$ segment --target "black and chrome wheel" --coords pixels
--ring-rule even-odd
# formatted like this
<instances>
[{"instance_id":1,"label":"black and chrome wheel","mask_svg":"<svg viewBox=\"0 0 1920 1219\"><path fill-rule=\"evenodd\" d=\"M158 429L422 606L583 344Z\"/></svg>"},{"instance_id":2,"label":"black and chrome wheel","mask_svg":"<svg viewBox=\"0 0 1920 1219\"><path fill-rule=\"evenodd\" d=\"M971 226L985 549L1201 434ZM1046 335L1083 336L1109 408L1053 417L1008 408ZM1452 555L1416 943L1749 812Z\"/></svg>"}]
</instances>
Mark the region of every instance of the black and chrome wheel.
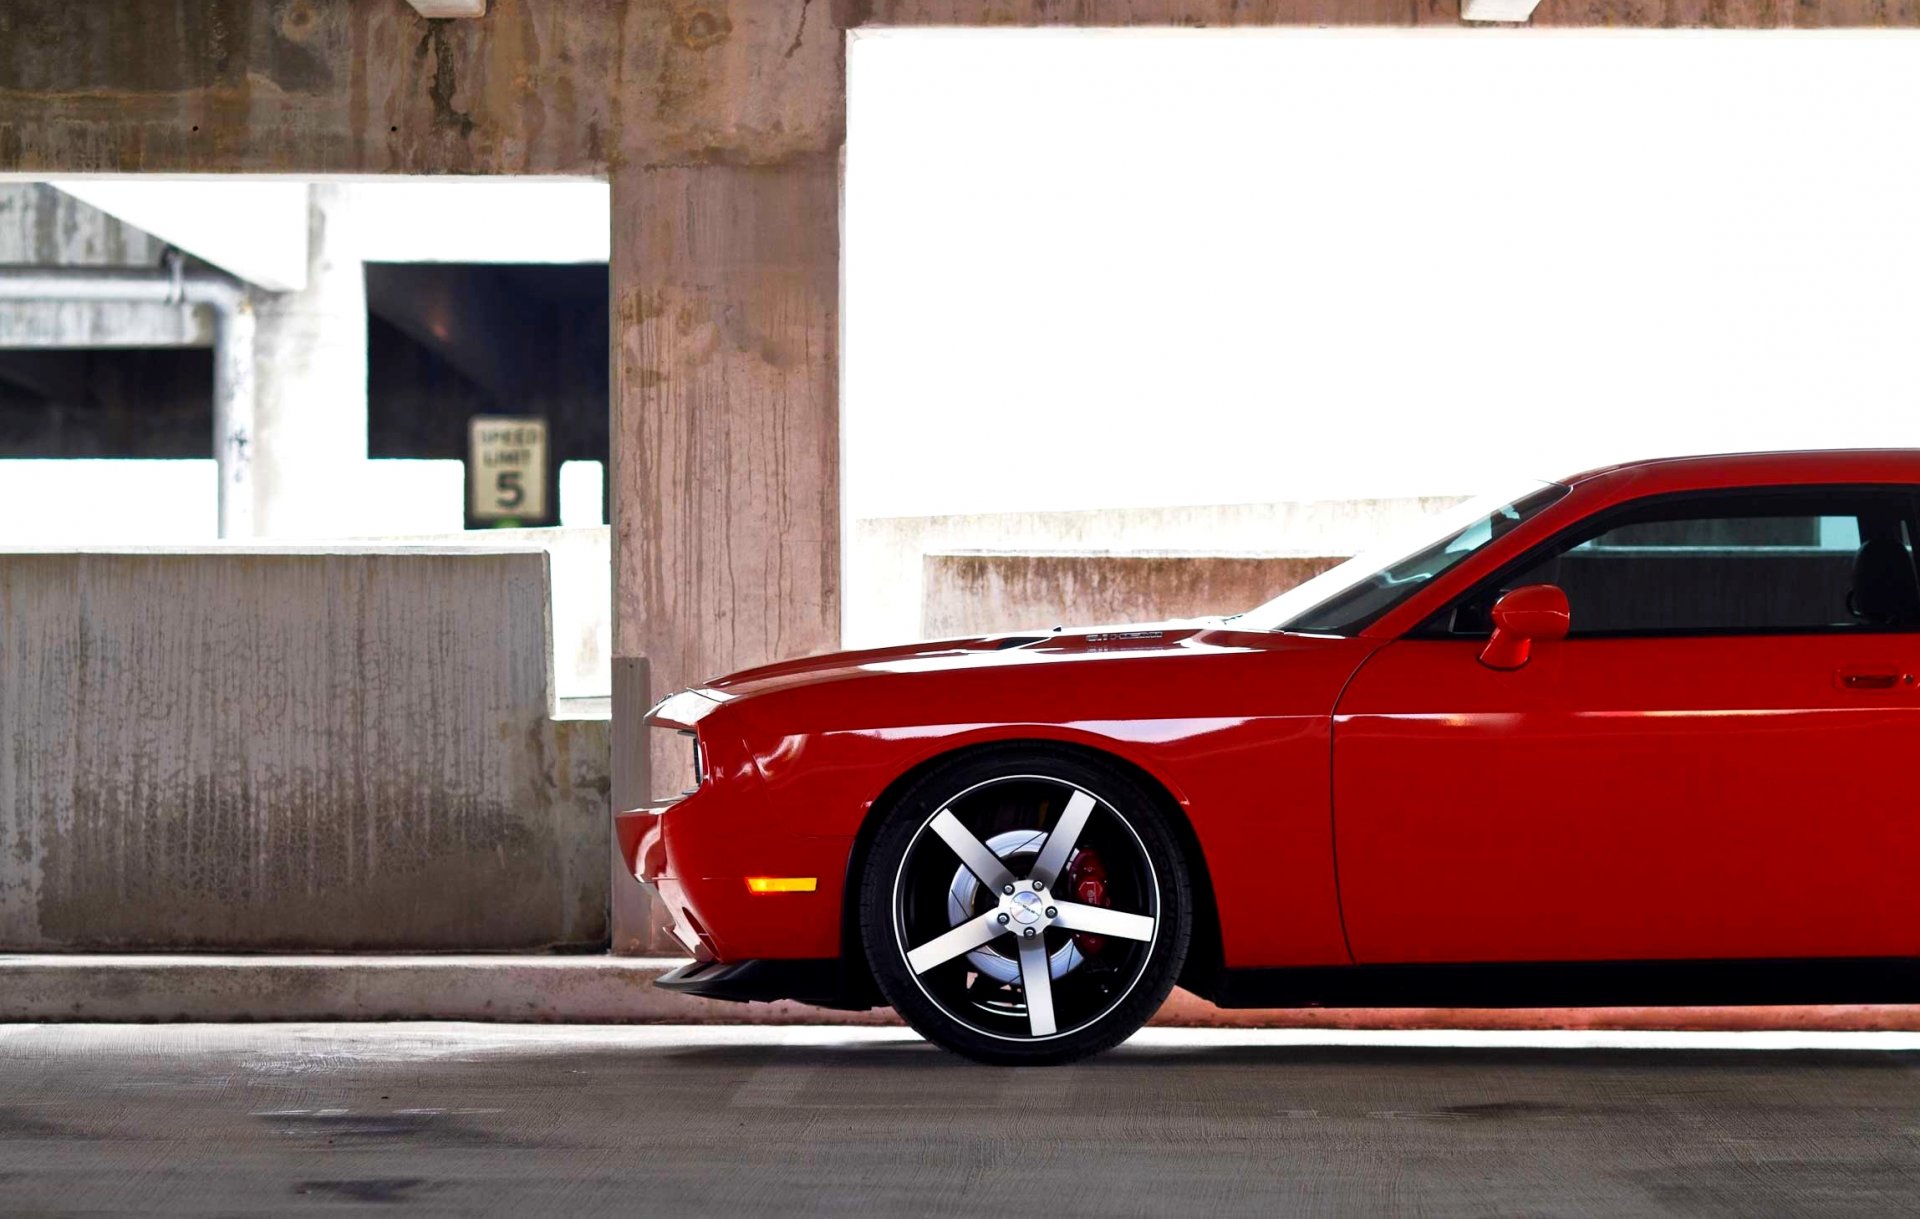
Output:
<instances>
[{"instance_id":1,"label":"black and chrome wheel","mask_svg":"<svg viewBox=\"0 0 1920 1219\"><path fill-rule=\"evenodd\" d=\"M880 990L910 1024L931 1041L980 1061L1009 1064L1063 1063L1107 1048L1132 1035L1163 1002L1177 977L1189 941L1192 902L1183 859L1152 797L1127 773L1077 753L1020 746L965 758L931 772L883 816L862 878L862 933Z\"/></svg>"}]
</instances>

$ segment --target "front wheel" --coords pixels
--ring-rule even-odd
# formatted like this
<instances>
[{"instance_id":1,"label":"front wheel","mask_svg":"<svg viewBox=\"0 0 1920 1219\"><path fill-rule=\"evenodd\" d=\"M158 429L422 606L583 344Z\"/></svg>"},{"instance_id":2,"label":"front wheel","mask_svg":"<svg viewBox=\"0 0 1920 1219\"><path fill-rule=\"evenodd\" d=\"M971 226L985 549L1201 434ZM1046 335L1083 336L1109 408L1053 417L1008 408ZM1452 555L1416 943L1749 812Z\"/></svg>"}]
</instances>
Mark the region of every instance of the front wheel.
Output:
<instances>
[{"instance_id":1,"label":"front wheel","mask_svg":"<svg viewBox=\"0 0 1920 1219\"><path fill-rule=\"evenodd\" d=\"M1019 746L960 759L931 771L883 815L861 883L861 926L867 954L884 997L928 1040L978 1061L1009 1065L1062 1063L1096 1053L1127 1039L1168 996L1184 960L1191 931L1192 896L1181 852L1150 792L1118 767L1063 751Z\"/></svg>"}]
</instances>

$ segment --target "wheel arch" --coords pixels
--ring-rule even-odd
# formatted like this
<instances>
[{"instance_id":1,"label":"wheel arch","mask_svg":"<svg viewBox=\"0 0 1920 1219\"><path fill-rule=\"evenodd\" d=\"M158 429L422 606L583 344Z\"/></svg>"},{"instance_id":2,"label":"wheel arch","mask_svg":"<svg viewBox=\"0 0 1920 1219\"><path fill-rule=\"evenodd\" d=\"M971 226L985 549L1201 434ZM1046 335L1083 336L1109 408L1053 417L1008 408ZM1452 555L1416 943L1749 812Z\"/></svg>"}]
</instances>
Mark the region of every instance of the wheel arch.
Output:
<instances>
[{"instance_id":1,"label":"wheel arch","mask_svg":"<svg viewBox=\"0 0 1920 1219\"><path fill-rule=\"evenodd\" d=\"M841 916L841 949L843 963L861 963L856 975L878 996L864 957L856 895L873 840L885 813L928 772L957 760L1020 748L1036 749L1095 761L1122 770L1154 799L1187 858L1194 901L1194 925L1187 957L1177 984L1206 998L1214 993L1225 962L1216 899L1207 861L1185 808L1160 777L1123 755L1085 743L1038 736L1022 736L967 742L932 754L920 760L892 780L871 803L860 824L848 857Z\"/></svg>"}]
</instances>

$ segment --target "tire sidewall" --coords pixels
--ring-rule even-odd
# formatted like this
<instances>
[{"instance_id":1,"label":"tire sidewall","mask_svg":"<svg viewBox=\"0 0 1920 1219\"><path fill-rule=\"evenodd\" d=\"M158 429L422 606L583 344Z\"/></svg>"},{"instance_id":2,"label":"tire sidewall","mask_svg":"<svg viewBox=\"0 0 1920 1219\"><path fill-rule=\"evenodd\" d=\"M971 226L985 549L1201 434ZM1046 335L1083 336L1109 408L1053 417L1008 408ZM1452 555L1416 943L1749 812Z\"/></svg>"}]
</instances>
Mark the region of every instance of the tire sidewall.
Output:
<instances>
[{"instance_id":1,"label":"tire sidewall","mask_svg":"<svg viewBox=\"0 0 1920 1219\"><path fill-rule=\"evenodd\" d=\"M1194 915L1188 867L1153 793L1121 767L1074 750L1016 744L984 750L937 765L883 811L860 878L860 927L863 946L881 994L917 1032L936 1044L978 1061L1006 1065L1043 1065L1070 1061L1103 1051L1131 1036L1163 1003L1177 979L1189 945ZM1126 821L1148 854L1157 888L1159 931L1140 976L1117 1004L1091 1024L1071 1033L1036 1042L1011 1040L979 1032L948 1015L921 988L907 966L897 932L894 905L895 878L904 857L927 822L952 798L995 779L1037 775L1072 784L1092 793Z\"/></svg>"}]
</instances>

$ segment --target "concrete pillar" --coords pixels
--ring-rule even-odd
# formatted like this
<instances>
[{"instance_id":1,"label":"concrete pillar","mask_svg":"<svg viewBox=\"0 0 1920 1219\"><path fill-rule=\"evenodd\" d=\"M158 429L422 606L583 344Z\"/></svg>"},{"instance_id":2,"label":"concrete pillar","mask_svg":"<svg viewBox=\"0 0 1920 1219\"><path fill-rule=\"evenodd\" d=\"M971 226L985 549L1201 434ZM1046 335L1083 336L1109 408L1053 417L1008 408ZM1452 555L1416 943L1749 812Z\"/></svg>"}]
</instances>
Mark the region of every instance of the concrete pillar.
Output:
<instances>
[{"instance_id":1,"label":"concrete pillar","mask_svg":"<svg viewBox=\"0 0 1920 1219\"><path fill-rule=\"evenodd\" d=\"M653 697L732 669L837 647L840 618L839 409L838 405L839 159L835 156L775 166L681 166L624 170L613 177L615 654L650 660ZM636 938L616 923L616 945ZM676 950L655 936L655 951ZM655 757L660 774L672 759Z\"/></svg>"},{"instance_id":2,"label":"concrete pillar","mask_svg":"<svg viewBox=\"0 0 1920 1219\"><path fill-rule=\"evenodd\" d=\"M638 807L652 799L650 744L643 718L652 700L647 662L644 657L620 657L612 665L610 760L612 805L615 810ZM610 950L617 955L643 955L666 948L648 893L628 868L619 848L617 833L610 822L608 829L611 868L609 902ZM676 946L672 950L676 955L685 949Z\"/></svg>"},{"instance_id":3,"label":"concrete pillar","mask_svg":"<svg viewBox=\"0 0 1920 1219\"><path fill-rule=\"evenodd\" d=\"M320 182L309 187L309 275L305 290L256 296L254 345L257 406L251 446L254 483L254 530L262 538L336 535L359 532L376 507L358 499L368 450L367 325L364 271L356 240L350 185Z\"/></svg>"},{"instance_id":4,"label":"concrete pillar","mask_svg":"<svg viewBox=\"0 0 1920 1219\"><path fill-rule=\"evenodd\" d=\"M839 421L838 402L839 164L836 158L769 167L679 166L625 171L614 175L616 654L648 657L656 691L664 692L731 669L836 647L839 636Z\"/></svg>"},{"instance_id":5,"label":"concrete pillar","mask_svg":"<svg viewBox=\"0 0 1920 1219\"><path fill-rule=\"evenodd\" d=\"M619 105L635 117L612 164L613 507L616 657L649 661L652 697L743 666L836 648L840 629L839 347L840 161L844 133L845 39L841 6L694 3L630 8L623 46L647 48L630 63ZM641 936L616 907L613 942L618 950L685 951L657 930ZM656 774L672 770L661 741L652 755Z\"/></svg>"}]
</instances>

